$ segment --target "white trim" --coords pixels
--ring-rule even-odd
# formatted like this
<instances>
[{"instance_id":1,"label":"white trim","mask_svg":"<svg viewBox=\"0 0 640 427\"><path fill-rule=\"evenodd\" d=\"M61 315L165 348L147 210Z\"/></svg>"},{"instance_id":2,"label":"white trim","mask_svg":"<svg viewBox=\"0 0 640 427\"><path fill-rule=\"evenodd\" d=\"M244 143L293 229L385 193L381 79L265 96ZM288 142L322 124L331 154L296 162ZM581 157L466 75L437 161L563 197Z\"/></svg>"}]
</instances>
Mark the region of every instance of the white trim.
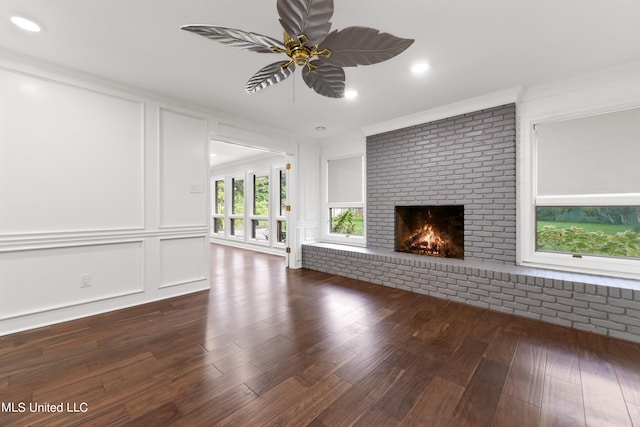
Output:
<instances>
[{"instance_id":1,"label":"white trim","mask_svg":"<svg viewBox=\"0 0 640 427\"><path fill-rule=\"evenodd\" d=\"M321 242L335 243L344 245L353 246L366 247L366 241L364 237L360 236L346 235L334 233L326 233L323 237Z\"/></svg>"},{"instance_id":2,"label":"white trim","mask_svg":"<svg viewBox=\"0 0 640 427\"><path fill-rule=\"evenodd\" d=\"M145 289L136 289L95 298L86 299L66 304L61 304L40 309L21 312L0 317L0 321L5 321L20 318L66 309L72 307L76 307L98 302L117 299L120 298L138 294L143 294ZM107 310L112 312L112 309ZM140 285L142 288L142 281Z\"/></svg>"},{"instance_id":3,"label":"white trim","mask_svg":"<svg viewBox=\"0 0 640 427\"><path fill-rule=\"evenodd\" d=\"M208 228L194 228L190 229L176 229L129 233L90 234L59 236L38 236L26 239L17 239L10 241L0 241L0 253L4 252L25 251L43 249L52 249L63 248L136 242L143 242L145 239L169 236L177 238L206 236L208 232Z\"/></svg>"},{"instance_id":4,"label":"white trim","mask_svg":"<svg viewBox=\"0 0 640 427\"><path fill-rule=\"evenodd\" d=\"M488 94L474 98L458 102L383 122L362 127L362 131L365 136L369 136L439 120L498 106L513 103L517 101L522 90L521 86L512 88Z\"/></svg>"},{"instance_id":5,"label":"white trim","mask_svg":"<svg viewBox=\"0 0 640 427\"><path fill-rule=\"evenodd\" d=\"M270 135L256 132L252 129L246 127L220 121L218 121L215 127L215 140L227 143L230 143L263 151L267 154L286 154L288 150L288 142L285 138L284 144L282 140ZM259 144L255 143L259 141Z\"/></svg>"},{"instance_id":6,"label":"white trim","mask_svg":"<svg viewBox=\"0 0 640 427\"><path fill-rule=\"evenodd\" d=\"M237 240L226 240L215 236L210 239L210 243L215 244L237 248L249 250L268 254L273 255L285 257L286 255L284 246L280 246L270 247L266 245L257 245L253 243L244 243Z\"/></svg>"}]
</instances>

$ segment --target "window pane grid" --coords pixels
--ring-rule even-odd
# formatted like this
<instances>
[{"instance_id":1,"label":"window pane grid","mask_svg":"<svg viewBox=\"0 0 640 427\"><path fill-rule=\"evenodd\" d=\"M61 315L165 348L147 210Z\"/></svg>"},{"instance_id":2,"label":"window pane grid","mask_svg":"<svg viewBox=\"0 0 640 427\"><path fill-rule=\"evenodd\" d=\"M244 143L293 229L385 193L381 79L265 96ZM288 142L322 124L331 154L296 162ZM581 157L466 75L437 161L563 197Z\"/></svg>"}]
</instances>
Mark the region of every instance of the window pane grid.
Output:
<instances>
[{"instance_id":1,"label":"window pane grid","mask_svg":"<svg viewBox=\"0 0 640 427\"><path fill-rule=\"evenodd\" d=\"M213 232L216 234L220 235L224 235L224 218L214 217L213 222Z\"/></svg>"},{"instance_id":2,"label":"window pane grid","mask_svg":"<svg viewBox=\"0 0 640 427\"><path fill-rule=\"evenodd\" d=\"M253 215L257 216L268 217L269 213L269 176L261 176L253 175Z\"/></svg>"},{"instance_id":3,"label":"window pane grid","mask_svg":"<svg viewBox=\"0 0 640 427\"><path fill-rule=\"evenodd\" d=\"M216 180L214 186L215 184L215 199L214 214L224 214L225 196L225 184L224 180Z\"/></svg>"},{"instance_id":4,"label":"window pane grid","mask_svg":"<svg viewBox=\"0 0 640 427\"><path fill-rule=\"evenodd\" d=\"M353 236L364 236L364 221L363 208L343 207L331 207L329 210L330 225L331 233Z\"/></svg>"},{"instance_id":5,"label":"window pane grid","mask_svg":"<svg viewBox=\"0 0 640 427\"><path fill-rule=\"evenodd\" d=\"M279 216L286 216L287 195L286 188L287 183L286 180L286 171L282 170L279 170L279 195L280 205Z\"/></svg>"},{"instance_id":6,"label":"window pane grid","mask_svg":"<svg viewBox=\"0 0 640 427\"><path fill-rule=\"evenodd\" d=\"M285 244L286 242L286 221L277 221L277 242L280 243Z\"/></svg>"},{"instance_id":7,"label":"window pane grid","mask_svg":"<svg viewBox=\"0 0 640 427\"><path fill-rule=\"evenodd\" d=\"M233 178L232 181L232 214L237 215L244 213L244 179L237 179Z\"/></svg>"},{"instance_id":8,"label":"window pane grid","mask_svg":"<svg viewBox=\"0 0 640 427\"><path fill-rule=\"evenodd\" d=\"M268 242L270 234L269 225L269 221L265 220L251 220L252 227L251 234L251 238L259 241Z\"/></svg>"},{"instance_id":9,"label":"window pane grid","mask_svg":"<svg viewBox=\"0 0 640 427\"><path fill-rule=\"evenodd\" d=\"M240 237L244 237L245 233L244 226L244 219L234 218L233 217L230 221L230 234L231 236Z\"/></svg>"}]
</instances>

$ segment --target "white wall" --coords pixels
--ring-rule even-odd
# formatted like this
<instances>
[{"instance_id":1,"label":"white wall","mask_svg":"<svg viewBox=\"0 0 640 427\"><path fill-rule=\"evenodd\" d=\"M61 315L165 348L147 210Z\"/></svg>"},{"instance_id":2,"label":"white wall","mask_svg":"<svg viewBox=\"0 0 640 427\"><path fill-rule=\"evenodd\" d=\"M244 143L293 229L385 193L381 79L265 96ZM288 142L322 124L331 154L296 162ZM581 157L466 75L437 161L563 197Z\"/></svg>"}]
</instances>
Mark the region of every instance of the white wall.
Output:
<instances>
[{"instance_id":1,"label":"white wall","mask_svg":"<svg viewBox=\"0 0 640 427\"><path fill-rule=\"evenodd\" d=\"M25 61L0 57L0 335L209 288L208 199L208 116L202 112L177 106L154 97Z\"/></svg>"},{"instance_id":2,"label":"white wall","mask_svg":"<svg viewBox=\"0 0 640 427\"><path fill-rule=\"evenodd\" d=\"M348 157L354 155L364 155L366 150L366 138L364 132L357 131L328 139L322 142L320 153L323 158L332 157L338 158L342 157Z\"/></svg>"}]
</instances>

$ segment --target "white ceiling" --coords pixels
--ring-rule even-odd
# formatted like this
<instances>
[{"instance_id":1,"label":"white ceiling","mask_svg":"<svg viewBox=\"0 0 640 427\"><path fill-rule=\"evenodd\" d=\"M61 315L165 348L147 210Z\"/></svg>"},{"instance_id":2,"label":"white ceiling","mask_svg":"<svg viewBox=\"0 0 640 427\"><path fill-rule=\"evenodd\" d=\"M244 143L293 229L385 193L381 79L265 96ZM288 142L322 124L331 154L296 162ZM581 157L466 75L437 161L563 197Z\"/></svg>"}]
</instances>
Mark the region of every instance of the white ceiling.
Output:
<instances>
[{"instance_id":1,"label":"white ceiling","mask_svg":"<svg viewBox=\"0 0 640 427\"><path fill-rule=\"evenodd\" d=\"M211 108L230 117L266 124L298 134L320 139L341 134L383 121L509 88L548 82L640 59L640 0L399 0L380 2L366 2L362 0L334 0L335 9L332 21L334 30L354 25L368 26L416 41L408 50L392 60L370 66L346 69L347 88L357 89L359 97L354 100L324 98L304 85L297 70L295 77L253 95L244 93L245 82L261 67L282 58L276 54L261 54L239 50L178 29L181 25L197 23L222 25L280 38L282 33L276 10L276 1L210 0L3 0L0 4L0 48ZM40 22L46 29L38 34L25 33L12 25L8 18L13 14L26 15ZM410 66L418 61L428 61L432 68L422 76L411 75ZM324 132L316 131L317 126L327 127Z\"/></svg>"}]
</instances>

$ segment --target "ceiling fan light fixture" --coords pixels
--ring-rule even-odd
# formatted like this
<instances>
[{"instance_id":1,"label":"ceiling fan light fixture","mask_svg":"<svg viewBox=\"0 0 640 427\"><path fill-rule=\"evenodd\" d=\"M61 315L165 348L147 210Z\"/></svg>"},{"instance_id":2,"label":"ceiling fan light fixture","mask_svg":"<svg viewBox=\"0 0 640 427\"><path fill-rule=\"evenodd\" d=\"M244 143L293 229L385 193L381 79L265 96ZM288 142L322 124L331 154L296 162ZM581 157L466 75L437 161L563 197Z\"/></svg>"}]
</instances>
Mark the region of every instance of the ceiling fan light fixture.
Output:
<instances>
[{"instance_id":1,"label":"ceiling fan light fixture","mask_svg":"<svg viewBox=\"0 0 640 427\"><path fill-rule=\"evenodd\" d=\"M29 32L34 32L36 33L42 31L42 26L30 18L26 18L22 16L12 16L10 19L13 24L22 29Z\"/></svg>"}]
</instances>

